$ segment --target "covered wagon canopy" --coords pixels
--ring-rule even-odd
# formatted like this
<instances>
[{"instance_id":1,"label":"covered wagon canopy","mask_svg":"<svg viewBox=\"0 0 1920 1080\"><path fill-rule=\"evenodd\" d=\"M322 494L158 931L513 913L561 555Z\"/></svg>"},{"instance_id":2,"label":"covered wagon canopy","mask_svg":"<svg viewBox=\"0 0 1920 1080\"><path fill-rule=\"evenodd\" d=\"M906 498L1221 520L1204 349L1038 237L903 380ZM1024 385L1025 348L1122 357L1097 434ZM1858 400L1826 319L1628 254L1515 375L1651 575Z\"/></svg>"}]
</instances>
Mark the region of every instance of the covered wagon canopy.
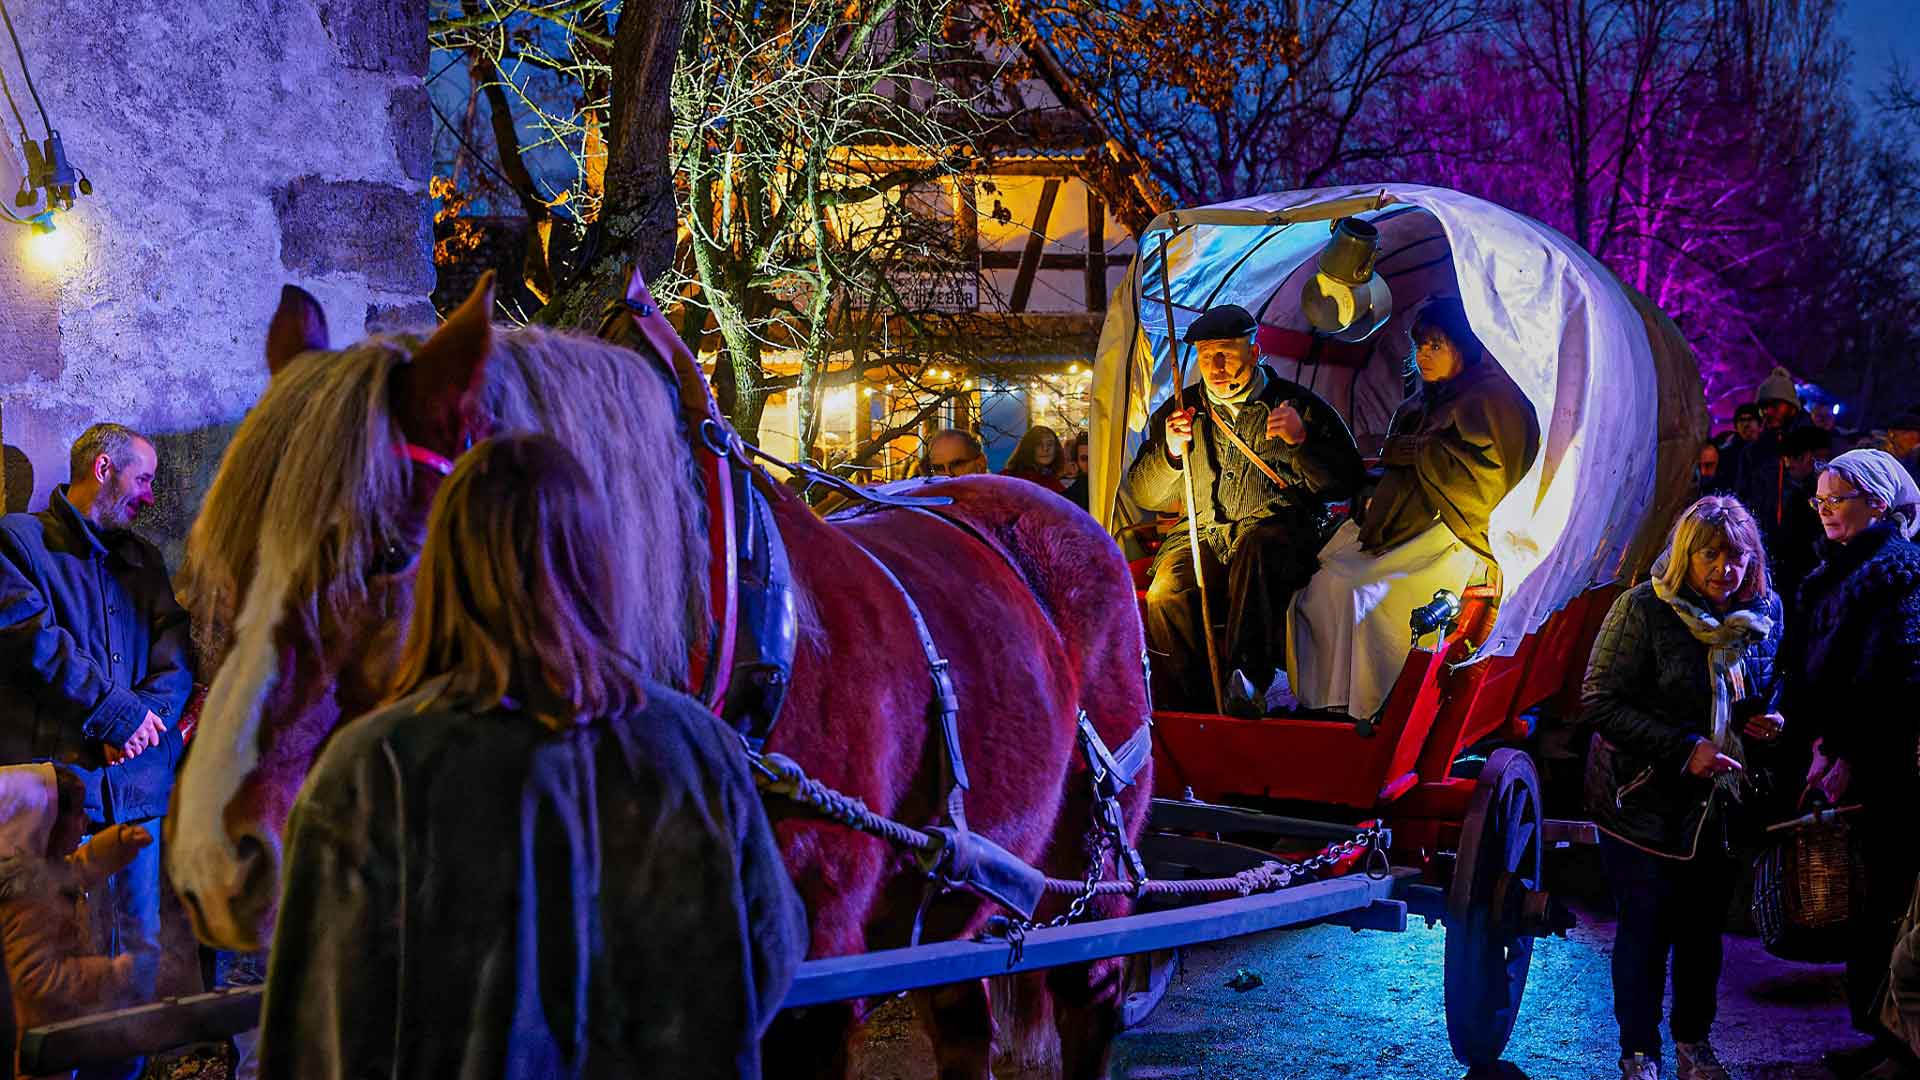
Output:
<instances>
[{"instance_id":1,"label":"covered wagon canopy","mask_svg":"<svg viewBox=\"0 0 1920 1080\"><path fill-rule=\"evenodd\" d=\"M1391 184L1282 193L1163 214L1147 228L1127 277L1114 293L1095 361L1090 450L1092 510L1111 531L1129 523L1135 511L1119 489L1126 467L1145 440L1147 419L1174 393L1178 370L1196 379L1190 348L1177 342L1187 325L1209 306L1234 302L1257 314L1261 352L1280 373L1312 388L1343 413L1367 452L1376 446L1400 397L1413 311L1430 296L1458 295L1481 342L1532 403L1542 430L1541 449L1527 474L1491 515L1490 541L1502 571L1503 603L1482 656L1511 654L1524 636L1585 588L1643 572L1690 492L1692 457L1708 426L1703 392L1690 349L1673 324L1584 250L1553 229L1490 202L1438 187ZM1368 219L1382 234L1378 270L1392 288L1395 315L1363 346L1313 339L1299 307L1300 292L1335 218ZM1171 335L1162 289L1171 297Z\"/></svg>"}]
</instances>

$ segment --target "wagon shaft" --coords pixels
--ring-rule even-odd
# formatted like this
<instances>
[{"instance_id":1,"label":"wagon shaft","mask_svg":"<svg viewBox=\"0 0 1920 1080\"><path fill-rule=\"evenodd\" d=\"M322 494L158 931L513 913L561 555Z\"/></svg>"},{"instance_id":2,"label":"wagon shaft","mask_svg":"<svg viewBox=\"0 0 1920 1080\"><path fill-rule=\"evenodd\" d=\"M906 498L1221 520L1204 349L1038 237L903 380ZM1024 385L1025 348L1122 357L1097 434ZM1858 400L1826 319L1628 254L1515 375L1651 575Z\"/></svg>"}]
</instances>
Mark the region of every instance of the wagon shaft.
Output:
<instances>
[{"instance_id":1,"label":"wagon shaft","mask_svg":"<svg viewBox=\"0 0 1920 1080\"><path fill-rule=\"evenodd\" d=\"M1352 875L1264 894L1028 932L1019 961L1010 963L1007 943L996 941L955 941L805 962L786 1000L788 1008L876 996L973 979L1169 949L1324 921L1367 929L1403 930L1407 905L1398 895L1410 876L1404 871L1383 877ZM164 1001L32 1029L21 1040L21 1067L30 1074L52 1073L157 1053L194 1042L220 1041L256 1026L263 989L252 987Z\"/></svg>"}]
</instances>

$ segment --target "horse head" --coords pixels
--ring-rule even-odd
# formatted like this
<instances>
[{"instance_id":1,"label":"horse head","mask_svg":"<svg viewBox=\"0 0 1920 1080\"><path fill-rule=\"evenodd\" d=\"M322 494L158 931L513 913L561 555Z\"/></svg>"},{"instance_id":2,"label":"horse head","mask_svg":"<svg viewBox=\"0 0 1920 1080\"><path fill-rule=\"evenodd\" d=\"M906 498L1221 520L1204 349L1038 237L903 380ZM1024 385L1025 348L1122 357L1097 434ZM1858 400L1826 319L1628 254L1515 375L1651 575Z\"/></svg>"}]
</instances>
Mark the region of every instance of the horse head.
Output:
<instances>
[{"instance_id":1,"label":"horse head","mask_svg":"<svg viewBox=\"0 0 1920 1080\"><path fill-rule=\"evenodd\" d=\"M267 336L268 388L235 435L189 537L184 587L209 690L165 828L167 869L203 942L246 950L266 943L275 913L282 830L301 779L335 726L380 702L394 667L411 605L414 570L432 499L455 457L487 431L477 406L492 346L492 274L426 341L382 337L346 350L332 351L319 303L298 288L286 287Z\"/></svg>"}]
</instances>

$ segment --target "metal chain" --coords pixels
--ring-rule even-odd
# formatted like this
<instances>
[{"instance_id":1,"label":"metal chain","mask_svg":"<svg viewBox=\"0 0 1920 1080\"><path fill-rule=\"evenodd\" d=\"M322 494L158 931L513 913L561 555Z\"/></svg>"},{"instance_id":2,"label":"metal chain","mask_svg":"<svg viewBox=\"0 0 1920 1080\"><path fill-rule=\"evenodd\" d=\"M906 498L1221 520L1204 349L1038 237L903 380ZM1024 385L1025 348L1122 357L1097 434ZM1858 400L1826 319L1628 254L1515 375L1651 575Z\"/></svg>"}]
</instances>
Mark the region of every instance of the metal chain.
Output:
<instances>
[{"instance_id":1,"label":"metal chain","mask_svg":"<svg viewBox=\"0 0 1920 1080\"><path fill-rule=\"evenodd\" d=\"M1105 873L1106 856L1112 843L1104 830L1097 824L1088 830L1084 846L1087 854L1087 869L1085 874L1083 891L1072 900L1064 913L1044 923L1028 928L1052 928L1069 924L1084 916L1087 909L1099 893L1099 887Z\"/></svg>"}]
</instances>

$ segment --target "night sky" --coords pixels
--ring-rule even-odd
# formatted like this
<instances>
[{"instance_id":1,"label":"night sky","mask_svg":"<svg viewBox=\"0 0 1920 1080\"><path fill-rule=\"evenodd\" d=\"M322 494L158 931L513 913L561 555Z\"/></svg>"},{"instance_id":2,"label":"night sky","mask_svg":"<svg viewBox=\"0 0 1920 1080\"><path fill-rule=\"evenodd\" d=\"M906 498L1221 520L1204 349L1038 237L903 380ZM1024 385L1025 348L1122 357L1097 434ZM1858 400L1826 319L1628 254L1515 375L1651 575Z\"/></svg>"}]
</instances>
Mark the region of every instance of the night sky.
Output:
<instances>
[{"instance_id":1,"label":"night sky","mask_svg":"<svg viewBox=\"0 0 1920 1080\"><path fill-rule=\"evenodd\" d=\"M1914 77L1920 77L1920 0L1844 0L1839 20L1841 30L1853 47L1852 90L1856 104L1866 115L1872 108L1873 95L1882 90L1896 60L1907 68Z\"/></svg>"}]
</instances>

